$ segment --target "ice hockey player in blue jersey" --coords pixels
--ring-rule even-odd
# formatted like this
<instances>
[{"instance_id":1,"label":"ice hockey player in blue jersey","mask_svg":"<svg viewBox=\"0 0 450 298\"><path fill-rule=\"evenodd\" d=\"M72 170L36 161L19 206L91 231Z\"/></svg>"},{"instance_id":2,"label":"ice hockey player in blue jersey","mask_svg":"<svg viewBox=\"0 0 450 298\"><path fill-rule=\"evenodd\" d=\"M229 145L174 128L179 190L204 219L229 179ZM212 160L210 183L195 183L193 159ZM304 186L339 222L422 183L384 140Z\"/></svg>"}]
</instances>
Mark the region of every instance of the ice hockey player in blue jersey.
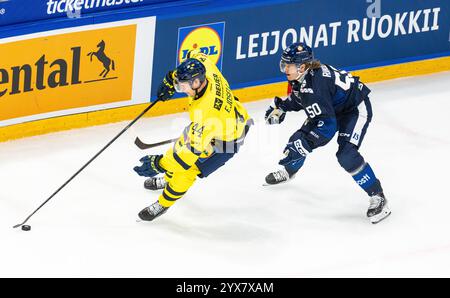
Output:
<instances>
[{"instance_id":1,"label":"ice hockey player in blue jersey","mask_svg":"<svg viewBox=\"0 0 450 298\"><path fill-rule=\"evenodd\" d=\"M283 121L287 112L304 110L307 115L307 119L300 129L291 136L284 152L284 158L279 161L283 168L266 176L266 183L270 185L278 184L292 179L304 164L307 155L319 147L326 145L337 132L339 149L336 154L339 164L352 176L355 181L370 197L370 205L367 212L368 217L372 223L377 223L391 214L380 183L370 166L360 154L359 149L363 140L372 117L372 110L369 98L370 89L357 78L345 71L339 70L329 65L323 64L315 59L311 48L303 43L294 43L284 50L280 63L280 71L285 73L292 89L291 93L285 100L276 96L266 113L265 118L267 124L278 124Z\"/></svg>"}]
</instances>

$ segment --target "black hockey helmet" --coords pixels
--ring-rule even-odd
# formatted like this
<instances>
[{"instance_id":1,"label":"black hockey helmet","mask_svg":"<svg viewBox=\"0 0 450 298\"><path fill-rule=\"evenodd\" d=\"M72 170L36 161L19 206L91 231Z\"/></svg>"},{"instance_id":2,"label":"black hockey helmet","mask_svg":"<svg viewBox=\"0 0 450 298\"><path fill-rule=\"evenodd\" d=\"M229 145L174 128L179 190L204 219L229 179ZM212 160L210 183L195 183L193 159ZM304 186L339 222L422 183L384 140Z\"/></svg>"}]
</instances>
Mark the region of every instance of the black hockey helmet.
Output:
<instances>
[{"instance_id":1,"label":"black hockey helmet","mask_svg":"<svg viewBox=\"0 0 450 298\"><path fill-rule=\"evenodd\" d=\"M283 73L287 64L295 64L299 66L306 63L313 61L314 57L312 49L304 43L293 43L284 50L281 56L280 69Z\"/></svg>"},{"instance_id":2,"label":"black hockey helmet","mask_svg":"<svg viewBox=\"0 0 450 298\"><path fill-rule=\"evenodd\" d=\"M189 82L192 87L192 83L195 79L199 79L201 84L205 81L206 77L206 68L199 60L192 58L187 59L178 66L176 70L175 85L177 85L177 82L182 83Z\"/></svg>"}]
</instances>

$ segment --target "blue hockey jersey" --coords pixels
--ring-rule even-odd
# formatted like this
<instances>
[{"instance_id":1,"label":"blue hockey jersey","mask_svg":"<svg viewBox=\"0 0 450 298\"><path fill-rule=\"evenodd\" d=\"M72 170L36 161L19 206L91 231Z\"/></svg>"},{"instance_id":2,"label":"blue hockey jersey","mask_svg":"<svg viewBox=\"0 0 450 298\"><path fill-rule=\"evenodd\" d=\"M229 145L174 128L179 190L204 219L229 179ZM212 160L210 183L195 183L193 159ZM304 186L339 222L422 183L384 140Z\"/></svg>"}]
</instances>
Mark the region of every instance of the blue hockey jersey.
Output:
<instances>
[{"instance_id":1,"label":"blue hockey jersey","mask_svg":"<svg viewBox=\"0 0 450 298\"><path fill-rule=\"evenodd\" d=\"M339 70L329 65L322 64L321 67L313 70L308 70L302 82L294 81L290 81L292 88L292 92L287 99L278 103L276 106L286 112L304 110L309 118L303 125L301 129L304 140L303 141L305 148L310 152L314 149L327 143L331 140L338 129L337 124L337 118L345 114L354 110L364 99L368 97L370 90L366 85L359 81L359 77L354 77L349 73L345 71Z\"/></svg>"}]
</instances>

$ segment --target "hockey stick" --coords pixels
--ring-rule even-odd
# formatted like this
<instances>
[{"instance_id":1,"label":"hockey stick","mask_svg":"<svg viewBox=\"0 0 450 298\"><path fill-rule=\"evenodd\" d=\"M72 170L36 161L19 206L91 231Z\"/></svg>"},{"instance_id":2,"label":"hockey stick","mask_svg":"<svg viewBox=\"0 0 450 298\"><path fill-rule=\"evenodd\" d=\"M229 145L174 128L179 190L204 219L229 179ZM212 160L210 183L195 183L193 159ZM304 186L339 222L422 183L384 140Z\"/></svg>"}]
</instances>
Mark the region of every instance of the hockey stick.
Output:
<instances>
[{"instance_id":1,"label":"hockey stick","mask_svg":"<svg viewBox=\"0 0 450 298\"><path fill-rule=\"evenodd\" d=\"M139 148L143 150L152 148L163 145L167 144L172 143L178 140L178 138L168 140L156 143L150 144L145 143L140 140L139 137L136 137L135 141L135 145Z\"/></svg>"},{"instance_id":2,"label":"hockey stick","mask_svg":"<svg viewBox=\"0 0 450 298\"><path fill-rule=\"evenodd\" d=\"M21 223L14 226L13 227L13 228L17 228L22 226L39 210L58 193L67 185L79 174L93 161L104 151L114 142L126 131L133 125L145 114L158 102L161 100L159 98L151 104L139 115L130 123L118 134L104 147L92 158L58 189L33 212Z\"/></svg>"}]
</instances>

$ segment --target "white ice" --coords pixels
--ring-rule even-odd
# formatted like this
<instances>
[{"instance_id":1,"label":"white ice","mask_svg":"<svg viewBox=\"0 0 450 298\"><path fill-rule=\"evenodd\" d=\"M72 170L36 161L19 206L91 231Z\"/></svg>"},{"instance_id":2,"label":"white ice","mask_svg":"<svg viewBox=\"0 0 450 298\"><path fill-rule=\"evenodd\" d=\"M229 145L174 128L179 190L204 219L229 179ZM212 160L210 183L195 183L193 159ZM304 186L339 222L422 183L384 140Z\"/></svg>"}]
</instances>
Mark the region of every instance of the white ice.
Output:
<instances>
[{"instance_id":1,"label":"white ice","mask_svg":"<svg viewBox=\"0 0 450 298\"><path fill-rule=\"evenodd\" d=\"M392 216L377 225L371 225L365 215L368 204L367 196L338 164L335 155L337 148L335 139L327 146L311 154L296 179L287 184L271 187L262 186L266 174L276 169L283 148L290 135L299 128L305 117L303 113L289 113L284 124L270 127L264 124L263 115L269 100L245 104L256 121L242 150L228 164L206 179L199 179L184 197L162 217L151 223L136 223L137 212L156 200L159 195L143 189L143 179L131 171L143 154L164 152L168 146L144 152L133 145L134 138L138 135L147 142L155 142L178 136L188 119L185 114L143 119L117 141L55 197L28 222L33 228L29 233L11 227L26 217L125 126L127 122L56 133L8 142L0 144L0 277L238 277L333 277L337 276L386 277L450 276L450 201L448 175L450 144L450 72L443 73L371 84L374 117L361 151L380 179L392 210Z\"/></svg>"}]
</instances>

